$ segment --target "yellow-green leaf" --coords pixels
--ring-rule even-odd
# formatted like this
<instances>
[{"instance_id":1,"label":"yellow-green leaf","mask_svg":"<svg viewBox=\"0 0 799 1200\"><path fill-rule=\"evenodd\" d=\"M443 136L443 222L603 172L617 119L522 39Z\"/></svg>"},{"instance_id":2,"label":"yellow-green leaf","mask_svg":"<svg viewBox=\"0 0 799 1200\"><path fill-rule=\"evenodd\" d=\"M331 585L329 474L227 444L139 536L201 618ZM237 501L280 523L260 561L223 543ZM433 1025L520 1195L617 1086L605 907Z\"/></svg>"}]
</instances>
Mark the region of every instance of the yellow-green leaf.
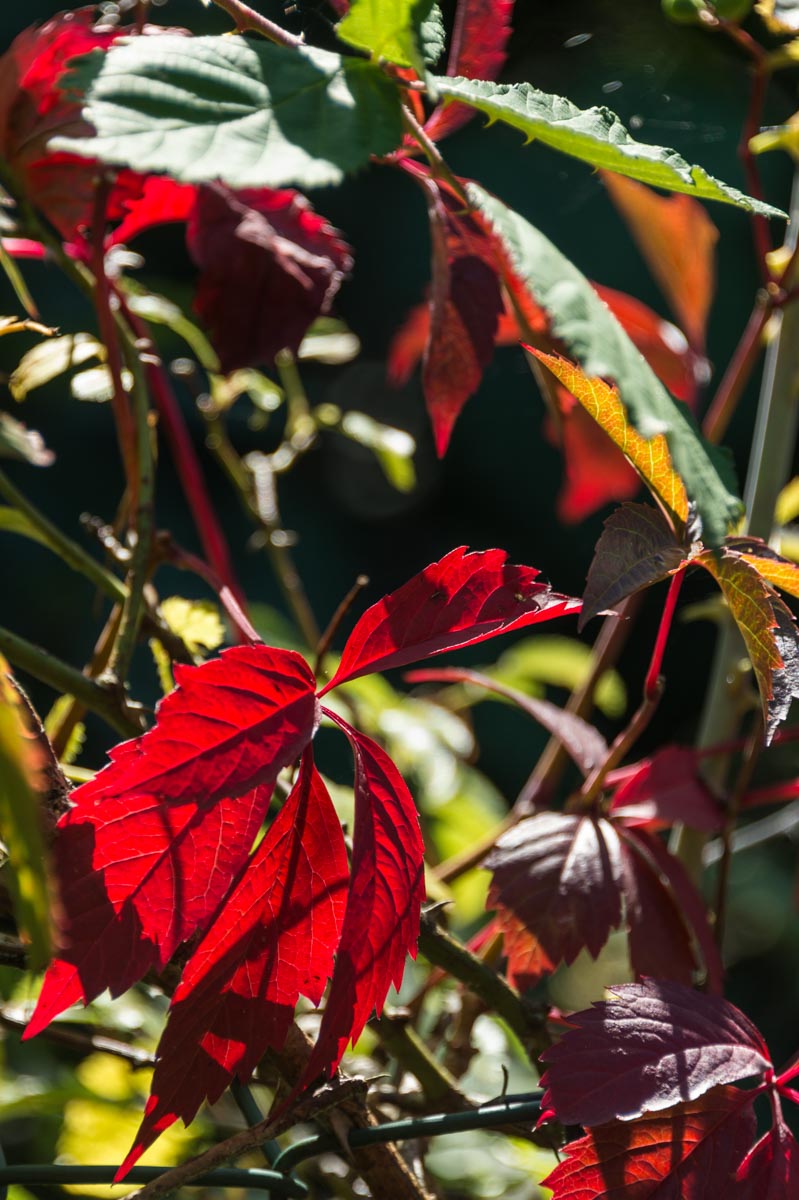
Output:
<instances>
[{"instance_id":1,"label":"yellow-green leaf","mask_svg":"<svg viewBox=\"0 0 799 1200\"><path fill-rule=\"evenodd\" d=\"M173 596L161 601L160 612L170 629L181 638L193 653L197 653L201 650L216 650L225 640L225 630L217 608L212 601L187 599L179 596Z\"/></svg>"},{"instance_id":2,"label":"yellow-green leaf","mask_svg":"<svg viewBox=\"0 0 799 1200\"><path fill-rule=\"evenodd\" d=\"M8 664L0 655L0 833L8 851L7 875L20 932L30 944L30 961L33 968L43 967L49 958L50 943L49 902L42 835L39 824L39 799L37 793L41 756L41 750L26 728L18 695L8 677Z\"/></svg>"}]
</instances>

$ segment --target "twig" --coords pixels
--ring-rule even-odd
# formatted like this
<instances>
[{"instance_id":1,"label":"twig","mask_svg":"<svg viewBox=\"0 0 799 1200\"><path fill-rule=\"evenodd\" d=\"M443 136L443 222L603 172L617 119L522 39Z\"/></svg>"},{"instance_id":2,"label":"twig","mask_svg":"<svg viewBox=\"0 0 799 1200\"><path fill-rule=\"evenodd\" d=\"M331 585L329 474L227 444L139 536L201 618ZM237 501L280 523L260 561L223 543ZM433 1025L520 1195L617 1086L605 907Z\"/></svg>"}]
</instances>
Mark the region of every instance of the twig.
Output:
<instances>
[{"instance_id":1,"label":"twig","mask_svg":"<svg viewBox=\"0 0 799 1200\"><path fill-rule=\"evenodd\" d=\"M39 1036L46 1040L86 1051L105 1053L129 1062L136 1068L153 1066L156 1058L150 1053L113 1038L83 1030L70 1028L62 1024L54 1024L42 1030ZM0 1024L9 1029L20 1032L24 1031L28 1023L27 1019L17 1018L0 1009Z\"/></svg>"},{"instance_id":2,"label":"twig","mask_svg":"<svg viewBox=\"0 0 799 1200\"><path fill-rule=\"evenodd\" d=\"M335 611L317 646L314 673L318 679L322 672L324 660L334 637L339 628L341 623L361 591L368 586L370 581L367 575L361 574L356 579L352 586Z\"/></svg>"},{"instance_id":3,"label":"twig","mask_svg":"<svg viewBox=\"0 0 799 1200\"><path fill-rule=\"evenodd\" d=\"M799 831L799 800L780 810L734 831L730 838L730 853L734 855L766 843L782 835L794 839ZM705 844L703 851L703 863L705 867L711 866L721 859L725 851L724 838L718 838Z\"/></svg>"},{"instance_id":4,"label":"twig","mask_svg":"<svg viewBox=\"0 0 799 1200\"><path fill-rule=\"evenodd\" d=\"M569 808L578 807L581 811L591 806L600 794L607 774L621 762L649 724L657 708L663 692L664 680L658 676L651 690L645 694L642 702L625 729L617 736L610 748L607 758L586 781L579 793L570 803Z\"/></svg>"},{"instance_id":5,"label":"twig","mask_svg":"<svg viewBox=\"0 0 799 1200\"><path fill-rule=\"evenodd\" d=\"M304 45L304 39L300 36L291 33L262 15L240 0L214 0L215 4L226 12L232 17L239 32L251 31L260 34L271 41L289 48L298 48Z\"/></svg>"},{"instance_id":6,"label":"twig","mask_svg":"<svg viewBox=\"0 0 799 1200\"><path fill-rule=\"evenodd\" d=\"M32 643L0 626L0 652L4 653L13 664L32 675L58 692L72 695L81 700L87 708L101 716L119 733L128 737L142 733L141 711L137 706L130 704L121 688L91 680L81 672Z\"/></svg>"},{"instance_id":7,"label":"twig","mask_svg":"<svg viewBox=\"0 0 799 1200\"><path fill-rule=\"evenodd\" d=\"M377 1032L384 1047L399 1063L403 1070L411 1072L422 1086L426 1098L447 1111L467 1111L474 1107L458 1086L458 1081L435 1056L407 1021L384 1012L383 1016L372 1020L369 1025Z\"/></svg>"},{"instance_id":8,"label":"twig","mask_svg":"<svg viewBox=\"0 0 799 1200\"><path fill-rule=\"evenodd\" d=\"M732 854L732 838L742 799L750 784L763 744L763 733L762 714L758 711L755 718L754 727L748 737L737 779L728 803L722 837L723 850L721 858L715 908L714 934L718 948L722 949L725 925L728 889Z\"/></svg>"}]
</instances>

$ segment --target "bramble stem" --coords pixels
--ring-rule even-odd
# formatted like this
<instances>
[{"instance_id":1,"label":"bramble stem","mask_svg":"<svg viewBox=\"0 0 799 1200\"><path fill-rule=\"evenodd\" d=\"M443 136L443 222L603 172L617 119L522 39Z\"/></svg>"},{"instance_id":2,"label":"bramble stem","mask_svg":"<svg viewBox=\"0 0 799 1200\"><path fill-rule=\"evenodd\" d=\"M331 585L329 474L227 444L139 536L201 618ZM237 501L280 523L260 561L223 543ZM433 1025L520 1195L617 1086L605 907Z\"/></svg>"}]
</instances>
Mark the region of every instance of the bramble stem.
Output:
<instances>
[{"instance_id":1,"label":"bramble stem","mask_svg":"<svg viewBox=\"0 0 799 1200\"><path fill-rule=\"evenodd\" d=\"M70 694L78 699L90 710L96 713L121 734L127 737L139 735L142 731L137 711L126 702L124 694L120 689L104 686L34 644L0 626L0 650L16 667L27 672L60 693Z\"/></svg>"},{"instance_id":2,"label":"bramble stem","mask_svg":"<svg viewBox=\"0 0 799 1200\"><path fill-rule=\"evenodd\" d=\"M240 0L212 0L215 4L226 12L234 21L239 32L244 32L248 31L258 33L274 43L295 49L304 45L304 39L300 36L291 33L262 15Z\"/></svg>"}]
</instances>

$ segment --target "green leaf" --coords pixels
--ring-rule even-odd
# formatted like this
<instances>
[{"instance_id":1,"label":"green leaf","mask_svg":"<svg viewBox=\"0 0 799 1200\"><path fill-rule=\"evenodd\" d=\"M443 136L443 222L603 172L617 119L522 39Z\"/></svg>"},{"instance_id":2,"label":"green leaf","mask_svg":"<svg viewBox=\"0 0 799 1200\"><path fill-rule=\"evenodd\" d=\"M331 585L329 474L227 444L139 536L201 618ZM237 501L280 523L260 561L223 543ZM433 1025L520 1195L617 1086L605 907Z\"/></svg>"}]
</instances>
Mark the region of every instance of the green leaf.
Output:
<instances>
[{"instance_id":1,"label":"green leaf","mask_svg":"<svg viewBox=\"0 0 799 1200\"><path fill-rule=\"evenodd\" d=\"M289 185L313 187L339 183L345 174L364 165L371 154L383 154L395 148L402 136L401 113L397 88L378 66L366 60L312 48L291 49L266 42L254 43L242 37L185 37L167 34L151 39L134 38L103 53L94 52L77 60L63 85L85 96L84 115L96 129L95 137L52 139L48 149L66 151L144 172L162 171L181 181L198 183L219 179L235 188Z\"/></svg>"},{"instance_id":2,"label":"green leaf","mask_svg":"<svg viewBox=\"0 0 799 1200\"><path fill-rule=\"evenodd\" d=\"M6 505L0 505L0 531L14 533L36 541L53 550L53 545L44 532L29 519L27 515L12 506Z\"/></svg>"},{"instance_id":3,"label":"green leaf","mask_svg":"<svg viewBox=\"0 0 799 1200\"><path fill-rule=\"evenodd\" d=\"M28 732L23 719L18 695L8 678L8 665L0 655L0 833L8 851L8 879L20 928L30 941L30 961L34 968L44 966L48 960L50 947L49 900L45 871L43 839L39 825L39 803L36 791L40 755L38 746Z\"/></svg>"},{"instance_id":4,"label":"green leaf","mask_svg":"<svg viewBox=\"0 0 799 1200\"><path fill-rule=\"evenodd\" d=\"M0 457L21 459L32 465L49 466L54 460L54 454L46 446L42 437L37 431L28 429L24 424L4 412L0 412Z\"/></svg>"},{"instance_id":5,"label":"green leaf","mask_svg":"<svg viewBox=\"0 0 799 1200\"><path fill-rule=\"evenodd\" d=\"M23 401L29 392L52 381L70 368L80 366L94 358L105 361L106 355L104 346L88 333L77 333L42 341L25 354L9 378L9 388L16 401Z\"/></svg>"},{"instance_id":6,"label":"green leaf","mask_svg":"<svg viewBox=\"0 0 799 1200\"><path fill-rule=\"evenodd\" d=\"M581 271L540 231L477 184L466 184L467 198L502 244L513 277L506 281L513 292L521 286L548 312L552 334L561 340L589 377L610 378L617 386L632 423L644 439L665 434L674 465L698 511L707 545L719 546L729 527L742 512L727 457L704 442L688 409L674 401Z\"/></svg>"},{"instance_id":7,"label":"green leaf","mask_svg":"<svg viewBox=\"0 0 799 1200\"><path fill-rule=\"evenodd\" d=\"M782 211L746 195L707 174L701 167L687 163L674 149L637 142L616 115L602 106L581 110L567 99L540 91L529 84L500 84L457 77L435 77L433 83L442 100L459 100L486 114L490 123L499 119L524 133L528 140L536 139L565 154L654 186L700 198L722 201L765 216L787 216Z\"/></svg>"},{"instance_id":8,"label":"green leaf","mask_svg":"<svg viewBox=\"0 0 799 1200\"><path fill-rule=\"evenodd\" d=\"M215 650L225 641L225 630L217 607L212 601L187 599L179 596L172 596L163 600L160 605L160 612L170 629L179 636L193 653L199 653L203 650Z\"/></svg>"},{"instance_id":9,"label":"green leaf","mask_svg":"<svg viewBox=\"0 0 799 1200\"><path fill-rule=\"evenodd\" d=\"M440 10L436 22L432 11L439 7L430 0L353 0L348 13L337 26L337 35L341 40L359 49L369 51L374 59L384 59L403 67L413 67L421 76L424 72L425 52L425 39L434 38L438 29L443 34ZM443 38L433 61L437 60L443 48ZM429 50L436 53L431 39Z\"/></svg>"}]
</instances>

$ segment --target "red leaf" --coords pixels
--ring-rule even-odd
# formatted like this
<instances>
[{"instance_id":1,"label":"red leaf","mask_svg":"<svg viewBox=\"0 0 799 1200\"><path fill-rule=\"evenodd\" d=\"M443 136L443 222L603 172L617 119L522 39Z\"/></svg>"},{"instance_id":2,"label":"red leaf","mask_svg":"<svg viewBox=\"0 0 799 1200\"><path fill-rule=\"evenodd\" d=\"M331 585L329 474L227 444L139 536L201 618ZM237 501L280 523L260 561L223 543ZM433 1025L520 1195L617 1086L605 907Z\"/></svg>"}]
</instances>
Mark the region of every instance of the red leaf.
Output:
<instances>
[{"instance_id":1,"label":"red leaf","mask_svg":"<svg viewBox=\"0 0 799 1200\"><path fill-rule=\"evenodd\" d=\"M305 1086L321 1073L332 1074L349 1042L356 1040L373 1011L380 1012L390 985L400 986L407 954L415 956L421 908L425 893L423 843L414 802L395 765L380 746L332 713L328 713L350 740L355 760L355 817L350 888L333 978L317 1041L300 1085Z\"/></svg>"},{"instance_id":2,"label":"red leaf","mask_svg":"<svg viewBox=\"0 0 799 1200\"><path fill-rule=\"evenodd\" d=\"M505 551L468 552L461 546L430 565L396 591L383 598L364 613L347 640L338 670L332 680L320 691L319 696L346 681L368 673L398 667L423 658L476 643L510 631L579 610L580 602L551 591L548 585L534 582L539 572L532 568L507 564Z\"/></svg>"},{"instance_id":3,"label":"red leaf","mask_svg":"<svg viewBox=\"0 0 799 1200\"><path fill-rule=\"evenodd\" d=\"M707 832L717 832L723 825L722 812L698 771L698 756L695 750L676 746L667 746L655 752L652 758L643 760L636 771L616 790L611 803L611 816L629 826L642 825L654 829L666 828L680 822Z\"/></svg>"},{"instance_id":4,"label":"red leaf","mask_svg":"<svg viewBox=\"0 0 799 1200\"><path fill-rule=\"evenodd\" d=\"M484 368L492 358L498 318L503 306L501 288L494 262L495 256L492 241L470 216L459 211L455 202L432 181L424 180L430 224L432 249L432 280L429 335L425 351L423 375L424 394L433 429L437 453L443 458L454 425L466 401L479 387Z\"/></svg>"},{"instance_id":5,"label":"red leaf","mask_svg":"<svg viewBox=\"0 0 799 1200\"><path fill-rule=\"evenodd\" d=\"M312 320L328 311L342 281L353 265L350 251L333 228L298 193L290 190L252 189L235 192L220 184L200 188L187 233L189 249L201 272L194 306L209 329L224 371L271 362L281 348L296 350Z\"/></svg>"},{"instance_id":6,"label":"red leaf","mask_svg":"<svg viewBox=\"0 0 799 1200\"><path fill-rule=\"evenodd\" d=\"M134 1146L116 1176L122 1179L146 1148L179 1117L188 1125L205 1099L214 1104L236 1074L244 1083L268 1047L282 1048L300 993L318 1005L331 972L343 920L349 869L341 826L308 747L294 789L187 965L171 1005L168 1023L158 1048L158 1058L145 1115Z\"/></svg>"},{"instance_id":7,"label":"red leaf","mask_svg":"<svg viewBox=\"0 0 799 1200\"><path fill-rule=\"evenodd\" d=\"M645 1111L659 1111L682 1101L691 1101L720 1084L730 1083L766 1072L771 1066L768 1050L758 1030L736 1007L720 997L705 995L673 982L651 980L613 987L611 998L569 1018L572 1028L541 1057L549 1064L541 1082L547 1089L541 1108L554 1110L564 1124L598 1125L615 1118L630 1120Z\"/></svg>"},{"instance_id":8,"label":"red leaf","mask_svg":"<svg viewBox=\"0 0 799 1200\"><path fill-rule=\"evenodd\" d=\"M603 172L603 178L612 198L624 217L642 254L694 348L701 352L704 348L707 319L715 288L715 247L719 234L704 206L692 197L681 195L662 196L643 184L611 172Z\"/></svg>"},{"instance_id":9,"label":"red leaf","mask_svg":"<svg viewBox=\"0 0 799 1200\"><path fill-rule=\"evenodd\" d=\"M506 47L511 31L510 23L515 0L459 0L447 68L447 76L464 76L471 79L495 80L506 61ZM453 103L435 108L425 126L425 131L431 139L438 140L464 125L475 113L468 105Z\"/></svg>"},{"instance_id":10,"label":"red leaf","mask_svg":"<svg viewBox=\"0 0 799 1200\"><path fill-rule=\"evenodd\" d=\"M741 1200L784 1200L799 1195L799 1145L780 1116L773 1128L758 1141L739 1168L735 1178L736 1186L735 1196Z\"/></svg>"},{"instance_id":11,"label":"red leaf","mask_svg":"<svg viewBox=\"0 0 799 1200\"><path fill-rule=\"evenodd\" d=\"M566 1158L542 1183L553 1190L553 1200L706 1200L731 1194L736 1170L754 1136L756 1125L749 1095L735 1088L717 1088L691 1103L674 1107L656 1115L647 1115L634 1122L615 1121L591 1130L587 1136L566 1146Z\"/></svg>"},{"instance_id":12,"label":"red leaf","mask_svg":"<svg viewBox=\"0 0 799 1200\"><path fill-rule=\"evenodd\" d=\"M118 995L155 963L162 967L180 943L210 917L251 845L269 801L270 790L281 768L297 758L313 735L317 716L313 674L300 655L259 645L233 648L200 667L176 667L177 688L159 705L157 725L144 736L115 748L109 766L71 795L75 805L60 821L57 848L64 920L61 954L49 971L28 1035L33 1035L76 999L90 1000L106 987Z\"/></svg>"},{"instance_id":13,"label":"red leaf","mask_svg":"<svg viewBox=\"0 0 799 1200\"><path fill-rule=\"evenodd\" d=\"M564 481L557 498L557 515L566 525L579 523L612 500L622 501L631 499L641 491L641 478L604 431L562 387L556 386L559 408L558 431L551 420L545 426L550 441L560 445L564 462Z\"/></svg>"},{"instance_id":14,"label":"red leaf","mask_svg":"<svg viewBox=\"0 0 799 1200\"><path fill-rule=\"evenodd\" d=\"M617 833L607 821L587 816L545 812L526 819L502 835L482 864L494 872L486 906L498 909L498 922L506 933L505 949L509 959L509 972L515 977L523 976L529 985L563 961L571 964L584 947L595 959L613 930L622 923L621 888L623 881L622 851Z\"/></svg>"},{"instance_id":15,"label":"red leaf","mask_svg":"<svg viewBox=\"0 0 799 1200\"><path fill-rule=\"evenodd\" d=\"M698 383L706 376L708 368L705 359L693 351L679 329L634 297L606 286L593 283L595 290L625 330L658 377L675 397L694 407L697 399Z\"/></svg>"},{"instance_id":16,"label":"red leaf","mask_svg":"<svg viewBox=\"0 0 799 1200\"><path fill-rule=\"evenodd\" d=\"M127 243L144 231L158 225L178 221L188 221L194 207L199 189L193 185L180 184L170 178L152 175L145 178L138 194L122 201L120 206L122 218L121 222L108 239L108 245Z\"/></svg>"}]
</instances>

